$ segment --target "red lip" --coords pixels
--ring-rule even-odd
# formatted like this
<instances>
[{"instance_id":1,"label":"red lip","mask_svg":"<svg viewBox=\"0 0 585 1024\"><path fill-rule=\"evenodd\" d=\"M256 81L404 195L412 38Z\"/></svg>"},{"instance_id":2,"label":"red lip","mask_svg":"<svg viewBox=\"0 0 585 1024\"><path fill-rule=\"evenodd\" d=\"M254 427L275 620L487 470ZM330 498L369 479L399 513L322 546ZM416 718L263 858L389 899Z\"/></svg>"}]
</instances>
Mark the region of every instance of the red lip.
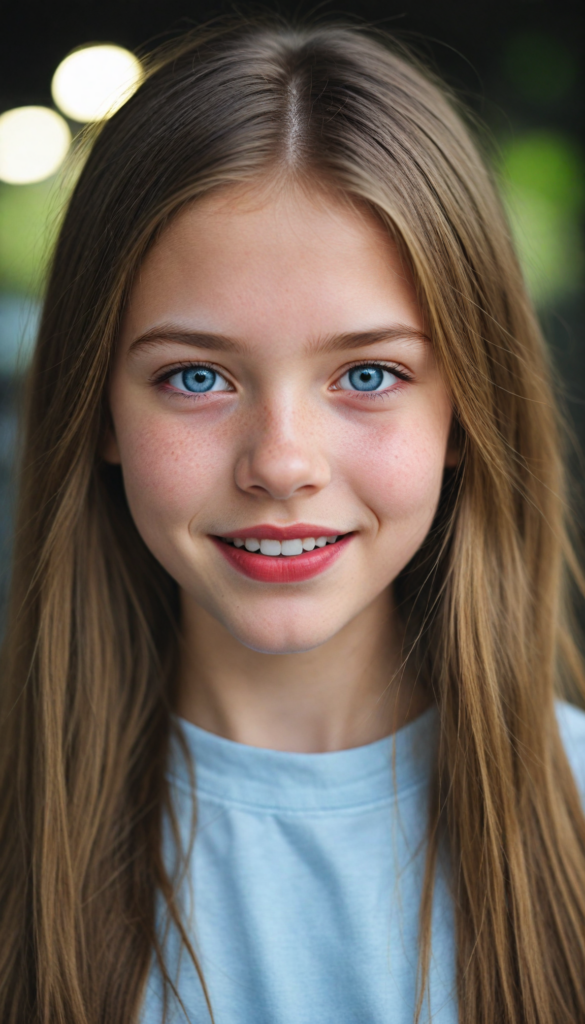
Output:
<instances>
[{"instance_id":1,"label":"red lip","mask_svg":"<svg viewBox=\"0 0 585 1024\"><path fill-rule=\"evenodd\" d=\"M216 547L232 567L242 574L257 581L269 583L288 583L305 581L319 574L334 563L355 535L349 534L333 544L296 556L285 557L281 556L272 557L250 552L243 548L236 548L215 537L210 537ZM259 539L291 539L299 536L298 532L290 536L267 536L264 532ZM244 532L233 535L240 537L253 536L258 537L258 533ZM300 536L315 536L309 533Z\"/></svg>"},{"instance_id":2,"label":"red lip","mask_svg":"<svg viewBox=\"0 0 585 1024\"><path fill-rule=\"evenodd\" d=\"M229 541L238 538L244 539L249 538L280 540L284 540L309 537L337 536L344 531L338 529L303 523L299 523L283 527L267 524L262 524L220 535Z\"/></svg>"}]
</instances>

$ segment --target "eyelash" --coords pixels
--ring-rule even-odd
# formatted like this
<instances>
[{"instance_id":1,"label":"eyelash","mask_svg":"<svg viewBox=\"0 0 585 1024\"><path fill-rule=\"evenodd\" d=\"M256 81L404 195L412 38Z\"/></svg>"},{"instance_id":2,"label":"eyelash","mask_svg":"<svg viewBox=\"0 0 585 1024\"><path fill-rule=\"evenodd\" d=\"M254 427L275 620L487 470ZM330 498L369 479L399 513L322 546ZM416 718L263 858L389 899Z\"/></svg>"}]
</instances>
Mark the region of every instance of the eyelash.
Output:
<instances>
[{"instance_id":1,"label":"eyelash","mask_svg":"<svg viewBox=\"0 0 585 1024\"><path fill-rule=\"evenodd\" d=\"M163 384L176 374L180 374L185 370L196 370L201 366L206 370L213 370L214 373L219 374L227 380L224 373L213 366L212 362L206 362L202 359L198 359L194 362L177 362L177 365L169 370L165 370L151 378L151 382L156 388L158 384Z\"/></svg>"},{"instance_id":2,"label":"eyelash","mask_svg":"<svg viewBox=\"0 0 585 1024\"><path fill-rule=\"evenodd\" d=\"M163 390L167 390L172 394L192 400L193 398L200 399L207 397L206 393L198 394L188 394L177 389L170 387L165 388L166 382L176 374L190 369L205 368L213 371L219 374L227 380L227 376L214 365L201 360L191 362L178 364L152 377L149 382L153 387L157 387Z\"/></svg>"},{"instance_id":3,"label":"eyelash","mask_svg":"<svg viewBox=\"0 0 585 1024\"><path fill-rule=\"evenodd\" d=\"M339 374L337 380L341 379L345 374L358 367L378 366L396 376L402 384L409 383L414 379L412 374L399 364L377 360L368 360L366 361L357 361L344 368L343 372ZM165 370L150 379L150 383L155 387L165 390L165 383L176 374L180 372L201 367L209 369L221 374L227 380L228 378L212 364L198 360L194 362L178 364L169 369ZM351 391L335 387L331 389L369 401L382 398L388 395L389 389L378 392L367 392ZM168 387L167 390L174 395L178 395L189 400L207 397L205 393L199 395L193 394L187 394L176 389ZM401 390L401 387L394 387L392 391Z\"/></svg>"},{"instance_id":4,"label":"eyelash","mask_svg":"<svg viewBox=\"0 0 585 1024\"><path fill-rule=\"evenodd\" d=\"M391 373L398 378L399 384L386 389L382 391L370 392L350 391L339 388L333 389L346 394L351 394L353 398L357 397L360 400L370 401L384 399L390 394L402 390L402 385L413 382L414 376L401 365L396 363L372 359L374 360L357 361L344 368L343 372L338 376L337 380L339 380L352 370L361 367L376 366Z\"/></svg>"}]
</instances>

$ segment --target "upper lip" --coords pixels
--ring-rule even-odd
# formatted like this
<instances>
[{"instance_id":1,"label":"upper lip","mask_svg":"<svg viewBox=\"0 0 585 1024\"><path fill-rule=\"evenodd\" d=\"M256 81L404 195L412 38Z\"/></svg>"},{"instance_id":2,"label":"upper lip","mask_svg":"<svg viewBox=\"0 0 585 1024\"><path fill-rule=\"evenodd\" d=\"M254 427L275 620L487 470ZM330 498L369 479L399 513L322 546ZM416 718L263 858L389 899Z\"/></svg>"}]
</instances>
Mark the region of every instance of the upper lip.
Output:
<instances>
[{"instance_id":1,"label":"upper lip","mask_svg":"<svg viewBox=\"0 0 585 1024\"><path fill-rule=\"evenodd\" d=\"M299 523L288 526L279 526L268 524L263 524L215 535L227 540L252 538L281 541L300 538L330 536L340 536L348 531L342 531L326 526L303 523Z\"/></svg>"}]
</instances>

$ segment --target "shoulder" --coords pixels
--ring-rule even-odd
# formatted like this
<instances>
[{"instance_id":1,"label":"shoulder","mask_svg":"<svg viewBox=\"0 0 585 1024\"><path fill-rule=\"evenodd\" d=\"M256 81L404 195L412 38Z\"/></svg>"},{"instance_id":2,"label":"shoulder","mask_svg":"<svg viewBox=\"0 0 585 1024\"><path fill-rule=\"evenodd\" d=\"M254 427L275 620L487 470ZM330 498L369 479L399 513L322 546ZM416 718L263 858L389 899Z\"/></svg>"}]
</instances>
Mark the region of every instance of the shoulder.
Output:
<instances>
[{"instance_id":1,"label":"shoulder","mask_svg":"<svg viewBox=\"0 0 585 1024\"><path fill-rule=\"evenodd\" d=\"M569 762L582 797L585 803L585 712L570 704L563 701L556 701L556 713L561 737Z\"/></svg>"}]
</instances>

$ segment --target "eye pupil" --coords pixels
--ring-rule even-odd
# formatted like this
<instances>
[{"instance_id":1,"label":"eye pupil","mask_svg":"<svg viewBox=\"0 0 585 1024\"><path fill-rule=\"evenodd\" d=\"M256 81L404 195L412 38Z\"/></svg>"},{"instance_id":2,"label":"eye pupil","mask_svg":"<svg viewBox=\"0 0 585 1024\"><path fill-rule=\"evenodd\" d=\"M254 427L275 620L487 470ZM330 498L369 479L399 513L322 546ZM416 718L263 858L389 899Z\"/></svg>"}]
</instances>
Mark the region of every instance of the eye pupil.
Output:
<instances>
[{"instance_id":1,"label":"eye pupil","mask_svg":"<svg viewBox=\"0 0 585 1024\"><path fill-rule=\"evenodd\" d=\"M362 391L373 391L380 387L384 378L384 373L383 369L377 366L372 366L368 367L357 367L349 372L349 379L353 388Z\"/></svg>"},{"instance_id":2,"label":"eye pupil","mask_svg":"<svg viewBox=\"0 0 585 1024\"><path fill-rule=\"evenodd\" d=\"M182 381L183 385L188 391L201 393L212 389L216 381L217 375L213 370L202 367L184 370L182 374Z\"/></svg>"}]
</instances>

